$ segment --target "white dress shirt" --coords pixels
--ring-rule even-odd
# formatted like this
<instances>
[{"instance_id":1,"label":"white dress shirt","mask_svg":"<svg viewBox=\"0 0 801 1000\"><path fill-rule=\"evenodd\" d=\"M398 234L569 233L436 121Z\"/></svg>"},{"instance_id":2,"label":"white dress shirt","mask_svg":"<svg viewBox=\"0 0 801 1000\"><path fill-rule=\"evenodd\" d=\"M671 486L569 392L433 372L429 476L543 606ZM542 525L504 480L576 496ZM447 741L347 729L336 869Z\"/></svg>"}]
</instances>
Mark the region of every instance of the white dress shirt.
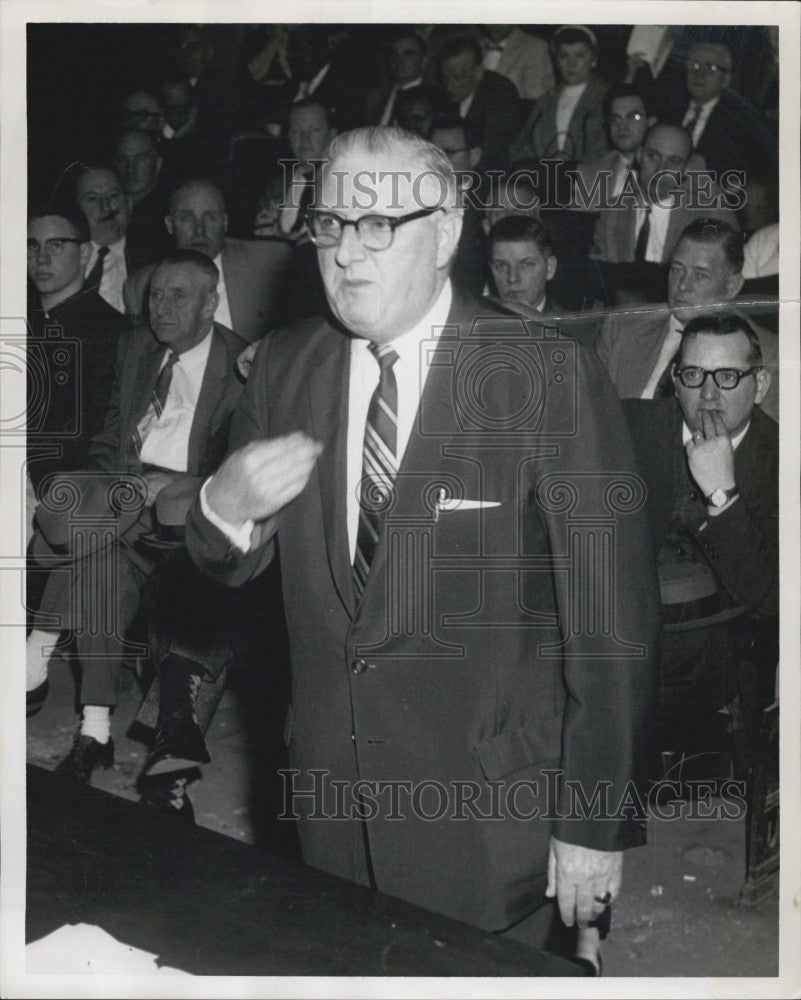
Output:
<instances>
[{"instance_id":1,"label":"white dress shirt","mask_svg":"<svg viewBox=\"0 0 801 1000\"><path fill-rule=\"evenodd\" d=\"M664 206L656 202L651 205L649 216L650 220L649 231L645 254L645 261L656 263L661 263L663 259L664 248L672 206ZM640 209L636 210L642 214L642 221L638 230L644 222L645 210Z\"/></svg>"},{"instance_id":2,"label":"white dress shirt","mask_svg":"<svg viewBox=\"0 0 801 1000\"><path fill-rule=\"evenodd\" d=\"M397 94L422 85L423 81L422 76L401 85L394 85L391 91L379 123L381 125L389 125L392 121Z\"/></svg>"},{"instance_id":3,"label":"white dress shirt","mask_svg":"<svg viewBox=\"0 0 801 1000\"><path fill-rule=\"evenodd\" d=\"M681 341L683 326L671 312L669 323L669 328L656 363L647 384L641 394L641 399L653 399L656 388L664 372L678 350Z\"/></svg>"},{"instance_id":4,"label":"white dress shirt","mask_svg":"<svg viewBox=\"0 0 801 1000\"><path fill-rule=\"evenodd\" d=\"M430 310L414 327L394 340L391 344L399 356L393 367L398 391L397 463L400 467L417 415L420 400L428 373L432 352L426 345L427 341L434 345L447 321L452 299L451 283L447 281ZM351 343L347 429L346 507L348 540L351 563L354 559L359 519L359 486L363 473L363 450L365 430L370 401L379 381L380 371L378 362L368 349L369 341L355 337ZM212 511L206 501L206 483L200 493L201 508L207 519L227 536L232 543L243 552L249 551L254 523L251 519L239 528L226 522Z\"/></svg>"},{"instance_id":5,"label":"white dress shirt","mask_svg":"<svg viewBox=\"0 0 801 1000\"><path fill-rule=\"evenodd\" d=\"M108 252L103 263L103 271L98 292L103 299L115 309L121 313L125 312L122 289L127 276L127 267L125 254L126 240L124 235L121 240L108 246ZM100 244L91 240L92 252L85 270L86 278L90 274L97 261Z\"/></svg>"},{"instance_id":6,"label":"white dress shirt","mask_svg":"<svg viewBox=\"0 0 801 1000\"><path fill-rule=\"evenodd\" d=\"M558 99L556 111L556 121L557 143L559 151L564 149L569 124L574 111L587 85L587 84L566 85L562 90Z\"/></svg>"},{"instance_id":7,"label":"white dress shirt","mask_svg":"<svg viewBox=\"0 0 801 1000\"><path fill-rule=\"evenodd\" d=\"M161 415L156 421L154 409L150 407L137 428L143 441L140 453L142 463L182 472L187 472L189 438L210 350L213 330L210 330L206 337L196 346L181 354L175 364L166 401ZM169 352L166 348L160 369L167 363Z\"/></svg>"},{"instance_id":8,"label":"white dress shirt","mask_svg":"<svg viewBox=\"0 0 801 1000\"><path fill-rule=\"evenodd\" d=\"M474 91L461 101L459 107L459 115L463 120L468 114L474 98L475 92Z\"/></svg>"},{"instance_id":9,"label":"white dress shirt","mask_svg":"<svg viewBox=\"0 0 801 1000\"><path fill-rule=\"evenodd\" d=\"M214 314L214 320L218 323L227 327L233 330L233 326L230 309L222 261L222 254L220 253L214 258L213 262L219 270L219 278L217 286L217 292L219 296L219 302Z\"/></svg>"}]
</instances>

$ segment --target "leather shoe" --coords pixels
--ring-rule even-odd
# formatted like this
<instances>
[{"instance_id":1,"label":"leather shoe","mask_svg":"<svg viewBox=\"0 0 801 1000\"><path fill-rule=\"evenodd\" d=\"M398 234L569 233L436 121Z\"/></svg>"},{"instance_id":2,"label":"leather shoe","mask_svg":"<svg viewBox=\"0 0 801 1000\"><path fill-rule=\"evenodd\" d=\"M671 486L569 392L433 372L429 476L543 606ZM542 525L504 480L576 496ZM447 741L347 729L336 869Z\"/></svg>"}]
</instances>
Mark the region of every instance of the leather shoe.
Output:
<instances>
[{"instance_id":1,"label":"leather shoe","mask_svg":"<svg viewBox=\"0 0 801 1000\"><path fill-rule=\"evenodd\" d=\"M181 771L196 767L200 764L207 764L211 761L200 729L189 714L168 717L157 731L154 743L146 762L144 773L151 776Z\"/></svg>"},{"instance_id":2,"label":"leather shoe","mask_svg":"<svg viewBox=\"0 0 801 1000\"><path fill-rule=\"evenodd\" d=\"M179 820L186 825L194 825L195 819L192 803L185 791L185 785L174 782L165 783L153 783L148 785L142 793L140 800L141 804L147 808L155 810Z\"/></svg>"},{"instance_id":3,"label":"leather shoe","mask_svg":"<svg viewBox=\"0 0 801 1000\"><path fill-rule=\"evenodd\" d=\"M72 748L67 756L55 769L55 773L88 784L93 771L97 766L107 770L114 764L114 744L112 738L105 744L100 743L92 737L83 735L79 732L75 736Z\"/></svg>"},{"instance_id":4,"label":"leather shoe","mask_svg":"<svg viewBox=\"0 0 801 1000\"><path fill-rule=\"evenodd\" d=\"M49 692L49 681L47 678L33 689L26 692L26 717L31 717L37 714L43 706Z\"/></svg>"}]
</instances>

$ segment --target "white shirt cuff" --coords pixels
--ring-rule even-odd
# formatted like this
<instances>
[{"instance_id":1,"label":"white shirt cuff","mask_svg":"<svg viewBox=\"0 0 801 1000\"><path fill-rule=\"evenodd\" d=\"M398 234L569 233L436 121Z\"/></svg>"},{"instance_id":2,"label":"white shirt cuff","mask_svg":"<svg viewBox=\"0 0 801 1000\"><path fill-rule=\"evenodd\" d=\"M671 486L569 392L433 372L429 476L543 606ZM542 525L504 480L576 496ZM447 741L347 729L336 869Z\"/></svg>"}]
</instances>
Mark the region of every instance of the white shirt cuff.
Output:
<instances>
[{"instance_id":1,"label":"white shirt cuff","mask_svg":"<svg viewBox=\"0 0 801 1000\"><path fill-rule=\"evenodd\" d=\"M213 477L209 477L204 484L200 492L200 503L202 512L208 521L224 534L234 546L244 553L250 552L251 544L251 537L255 522L251 519L247 520L241 527L235 527L216 514L210 507L207 501L206 494L207 487Z\"/></svg>"}]
</instances>

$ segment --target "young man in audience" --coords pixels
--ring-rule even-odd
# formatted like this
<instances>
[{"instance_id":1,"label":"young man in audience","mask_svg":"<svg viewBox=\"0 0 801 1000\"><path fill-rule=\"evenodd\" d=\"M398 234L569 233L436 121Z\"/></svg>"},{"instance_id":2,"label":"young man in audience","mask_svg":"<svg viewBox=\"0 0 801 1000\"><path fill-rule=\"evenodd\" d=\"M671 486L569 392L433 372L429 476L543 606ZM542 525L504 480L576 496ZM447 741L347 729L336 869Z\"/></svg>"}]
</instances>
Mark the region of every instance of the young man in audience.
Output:
<instances>
[{"instance_id":1,"label":"young man in audience","mask_svg":"<svg viewBox=\"0 0 801 1000\"><path fill-rule=\"evenodd\" d=\"M546 287L556 273L557 263L546 231L538 220L521 216L511 216L497 222L490 232L488 238L488 255L490 269L498 297L506 309L527 317L547 314L558 308L549 297Z\"/></svg>"},{"instance_id":2,"label":"young man in audience","mask_svg":"<svg viewBox=\"0 0 801 1000\"><path fill-rule=\"evenodd\" d=\"M176 249L200 251L215 263L220 273L214 321L234 330L248 342L260 339L271 326L286 262L289 258L289 248L279 243L231 239L226 236L227 216L222 192L210 180L198 179L185 183L172 193L165 222ZM144 321L150 279L155 269L153 264L134 272L126 283L124 291L125 311L138 322Z\"/></svg>"},{"instance_id":3,"label":"young man in audience","mask_svg":"<svg viewBox=\"0 0 801 1000\"><path fill-rule=\"evenodd\" d=\"M682 330L693 316L711 311L735 300L742 287L743 249L740 234L732 227L717 219L697 219L685 229L671 256L668 275L668 300L666 305L613 313L605 320L596 342L596 350L606 367L621 398L653 398L672 393L672 381L669 376L670 365L680 345ZM778 336L771 331L755 327L759 339L763 366L772 377L763 398L759 401L766 413L778 421Z\"/></svg>"},{"instance_id":4,"label":"young man in audience","mask_svg":"<svg viewBox=\"0 0 801 1000\"><path fill-rule=\"evenodd\" d=\"M506 151L520 124L520 102L516 88L507 78L484 68L482 48L478 42L469 38L458 38L446 43L440 51L438 64L441 81L448 99L451 103L450 113L464 120L466 130L475 136L475 143L482 149L482 163L483 167L505 165Z\"/></svg>"}]
</instances>

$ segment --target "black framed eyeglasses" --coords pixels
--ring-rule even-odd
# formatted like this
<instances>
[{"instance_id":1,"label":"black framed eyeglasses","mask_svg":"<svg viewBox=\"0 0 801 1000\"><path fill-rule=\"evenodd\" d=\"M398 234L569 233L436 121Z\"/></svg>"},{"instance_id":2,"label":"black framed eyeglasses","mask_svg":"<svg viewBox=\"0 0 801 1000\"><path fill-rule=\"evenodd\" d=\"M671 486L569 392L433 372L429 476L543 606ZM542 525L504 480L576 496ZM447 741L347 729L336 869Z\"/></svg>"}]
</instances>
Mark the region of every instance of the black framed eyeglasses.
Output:
<instances>
[{"instance_id":1,"label":"black framed eyeglasses","mask_svg":"<svg viewBox=\"0 0 801 1000\"><path fill-rule=\"evenodd\" d=\"M31 239L27 240L27 256L36 258L43 247L47 250L49 256L53 257L57 257L61 255L68 244L80 244L86 241L79 238L71 237L60 237L46 239L41 245L38 241Z\"/></svg>"},{"instance_id":2,"label":"black framed eyeglasses","mask_svg":"<svg viewBox=\"0 0 801 1000\"><path fill-rule=\"evenodd\" d=\"M389 248L393 242L395 230L400 226L412 221L429 216L445 209L440 206L422 209L400 216L366 215L354 220L347 220L332 212L310 209L306 210L306 223L310 238L314 245L321 248L331 248L339 245L346 226L353 226L360 241L365 248L374 251L381 251Z\"/></svg>"},{"instance_id":3,"label":"black framed eyeglasses","mask_svg":"<svg viewBox=\"0 0 801 1000\"><path fill-rule=\"evenodd\" d=\"M763 366L751 366L745 369L727 368L722 368L714 370L708 370L694 366L688 366L676 370L675 374L685 388L696 389L703 386L708 376L712 376L715 383L720 389L727 390L735 389L743 378L759 370Z\"/></svg>"}]
</instances>

